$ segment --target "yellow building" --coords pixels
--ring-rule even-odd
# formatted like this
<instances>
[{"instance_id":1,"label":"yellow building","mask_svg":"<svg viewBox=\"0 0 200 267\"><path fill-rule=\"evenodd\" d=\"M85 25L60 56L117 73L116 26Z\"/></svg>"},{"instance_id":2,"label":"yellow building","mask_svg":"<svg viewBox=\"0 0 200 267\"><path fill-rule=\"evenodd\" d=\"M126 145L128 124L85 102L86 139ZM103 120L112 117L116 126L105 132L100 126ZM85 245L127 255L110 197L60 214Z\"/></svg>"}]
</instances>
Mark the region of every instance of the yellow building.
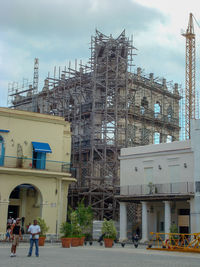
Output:
<instances>
[{"instance_id":1,"label":"yellow building","mask_svg":"<svg viewBox=\"0 0 200 267\"><path fill-rule=\"evenodd\" d=\"M70 124L60 117L41 114L4 108L0 108L0 234L5 233L6 229L7 218L11 216L12 218L21 217L25 218L23 223L24 229L35 217L42 217L46 222L49 227L48 234L59 234L60 223L66 220L68 188L70 183L76 181L69 172L70 168L71 135L70 130Z\"/></svg>"}]
</instances>

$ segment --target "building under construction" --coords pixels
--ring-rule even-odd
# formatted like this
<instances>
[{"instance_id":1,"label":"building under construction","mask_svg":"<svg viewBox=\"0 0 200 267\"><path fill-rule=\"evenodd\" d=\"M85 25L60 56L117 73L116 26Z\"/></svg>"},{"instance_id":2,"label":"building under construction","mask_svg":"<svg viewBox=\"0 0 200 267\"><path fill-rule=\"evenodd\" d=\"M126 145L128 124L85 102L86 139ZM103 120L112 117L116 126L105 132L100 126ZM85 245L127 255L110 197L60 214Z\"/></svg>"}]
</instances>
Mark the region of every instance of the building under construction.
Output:
<instances>
[{"instance_id":1,"label":"building under construction","mask_svg":"<svg viewBox=\"0 0 200 267\"><path fill-rule=\"evenodd\" d=\"M96 219L110 218L117 219L119 210L115 195L119 193L119 160L120 148L179 140L179 102L180 98L178 84L167 83L165 79L160 80L151 73L147 77L139 67L135 74L132 70L135 47L133 47L132 40L125 36L125 31L116 39L96 31L96 35L91 37L91 57L88 65L81 64L72 69L71 66L60 71L59 77L48 77L41 92L37 92L36 85L20 91L11 86L9 90L10 107L61 116L71 122L72 140L72 170L76 170L73 175L77 178L77 183L70 188L69 197L69 204L75 207L77 202L84 197L88 204L92 205ZM33 75L37 78L37 67Z\"/></svg>"}]
</instances>

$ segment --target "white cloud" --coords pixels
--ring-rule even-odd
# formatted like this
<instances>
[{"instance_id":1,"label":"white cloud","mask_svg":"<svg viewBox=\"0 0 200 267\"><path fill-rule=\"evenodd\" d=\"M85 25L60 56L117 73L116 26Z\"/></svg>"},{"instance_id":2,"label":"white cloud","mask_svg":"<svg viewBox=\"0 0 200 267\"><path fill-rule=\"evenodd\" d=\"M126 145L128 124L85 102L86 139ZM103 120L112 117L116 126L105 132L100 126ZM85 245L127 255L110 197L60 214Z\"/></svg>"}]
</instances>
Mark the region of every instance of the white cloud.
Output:
<instances>
[{"instance_id":1,"label":"white cloud","mask_svg":"<svg viewBox=\"0 0 200 267\"><path fill-rule=\"evenodd\" d=\"M73 0L37 0L33 1L21 0L0 0L0 71L1 75L0 86L0 105L6 105L6 100L5 93L7 89L7 83L14 80L21 81L23 77L27 77L32 82L33 70L33 61L35 57L39 57L40 82L41 86L49 71L52 71L54 66L65 66L69 60L82 59L87 62L90 56L90 36L94 34L95 27L107 35L111 34L116 37L125 29L128 36L134 35L134 44L138 49L138 54L134 60L135 64L145 68L147 72L155 72L155 75L165 76L169 80L173 80L183 84L184 80L185 39L180 35L181 28L186 29L188 21L189 12L199 13L198 1L191 0L190 3L182 1L142 0Z\"/></svg>"}]
</instances>

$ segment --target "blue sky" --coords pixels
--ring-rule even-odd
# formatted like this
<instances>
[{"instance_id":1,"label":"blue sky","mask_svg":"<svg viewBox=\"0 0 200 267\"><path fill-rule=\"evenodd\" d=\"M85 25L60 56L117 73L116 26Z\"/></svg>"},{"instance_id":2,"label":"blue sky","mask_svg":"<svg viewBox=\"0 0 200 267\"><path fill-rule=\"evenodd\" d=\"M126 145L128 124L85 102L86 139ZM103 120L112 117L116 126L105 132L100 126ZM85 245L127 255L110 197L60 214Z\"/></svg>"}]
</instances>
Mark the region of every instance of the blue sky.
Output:
<instances>
[{"instance_id":1,"label":"blue sky","mask_svg":"<svg viewBox=\"0 0 200 267\"><path fill-rule=\"evenodd\" d=\"M193 0L188 1L170 0L76 0L68 0L0 0L0 106L7 106L7 95L8 83L15 81L21 84L24 77L32 84L33 76L33 65L35 56L39 58L39 88L41 89L45 78L49 71L53 76L53 70L54 66L63 67L70 61L77 59L87 63L90 56L90 37L95 34L95 28L107 35L111 34L116 38L125 28L127 37L133 35L133 44L138 49L137 54L134 58L135 69L140 66L147 73L153 72L156 77L164 77L169 81L177 82L184 87L185 79L185 41L181 34L181 29L186 30L190 13L191 11L199 22L200 20L200 6L199 1ZM199 52L200 41L198 36L200 35L200 30L195 24L197 56L196 62L197 68L197 77L200 72L199 67L200 63ZM197 81L197 89L199 86L199 81Z\"/></svg>"}]
</instances>

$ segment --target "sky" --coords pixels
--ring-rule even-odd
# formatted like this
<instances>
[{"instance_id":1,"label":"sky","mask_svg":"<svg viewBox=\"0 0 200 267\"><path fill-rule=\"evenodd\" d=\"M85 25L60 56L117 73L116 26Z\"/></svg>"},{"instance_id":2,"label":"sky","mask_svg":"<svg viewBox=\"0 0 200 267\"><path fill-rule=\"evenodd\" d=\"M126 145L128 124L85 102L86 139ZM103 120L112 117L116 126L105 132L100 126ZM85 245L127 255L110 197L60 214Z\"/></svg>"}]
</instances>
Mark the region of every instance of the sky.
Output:
<instances>
[{"instance_id":1,"label":"sky","mask_svg":"<svg viewBox=\"0 0 200 267\"><path fill-rule=\"evenodd\" d=\"M189 13L192 12L198 22L200 22L200 3L196 0L186 1L182 0L69 0L0 0L0 106L7 107L8 84L14 82L18 82L20 87L24 79L28 79L31 84L33 80L33 74L34 58L39 58L39 89L41 90L45 79L49 73L53 75L54 66L59 67L63 67L76 59L81 60L86 64L89 60L91 35L95 35L95 28L109 37L110 33L116 39L125 28L127 38L133 36L133 44L137 49L134 59L134 72L138 66L142 68L144 74L154 73L154 77L166 78L169 81L180 84L184 89L185 83L185 39L181 34L181 30L185 31L187 27L189 18ZM198 72L200 74L200 55L199 51L200 45L200 29L195 22L196 44L197 88L199 86Z\"/></svg>"}]
</instances>

